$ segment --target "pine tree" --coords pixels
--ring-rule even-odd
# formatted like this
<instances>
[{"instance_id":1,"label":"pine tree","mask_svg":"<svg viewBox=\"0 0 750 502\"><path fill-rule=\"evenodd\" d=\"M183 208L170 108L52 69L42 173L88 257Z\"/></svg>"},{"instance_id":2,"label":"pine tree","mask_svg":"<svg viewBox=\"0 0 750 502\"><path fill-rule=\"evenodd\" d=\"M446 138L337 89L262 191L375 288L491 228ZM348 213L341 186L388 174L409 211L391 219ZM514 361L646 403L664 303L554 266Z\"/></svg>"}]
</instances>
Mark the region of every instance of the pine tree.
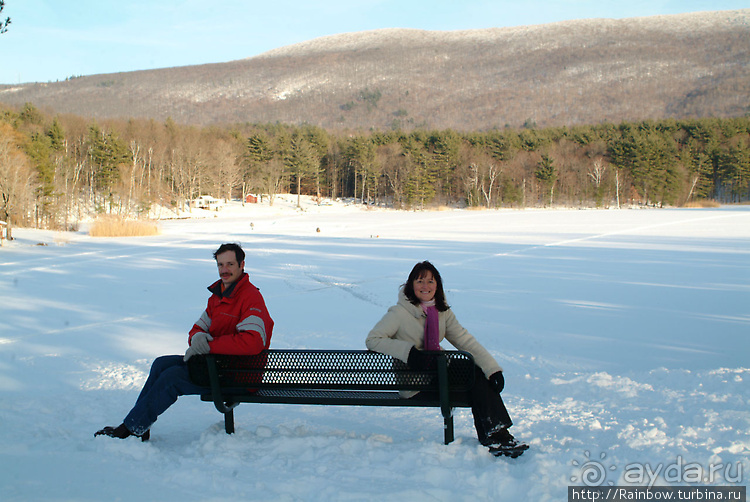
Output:
<instances>
[{"instance_id":1,"label":"pine tree","mask_svg":"<svg viewBox=\"0 0 750 502\"><path fill-rule=\"evenodd\" d=\"M320 161L316 154L315 150L307 139L299 134L292 135L291 148L285 162L290 172L295 176L297 188L297 204L300 208L301 188L302 179L313 174L315 170L319 167Z\"/></svg>"},{"instance_id":2,"label":"pine tree","mask_svg":"<svg viewBox=\"0 0 750 502\"><path fill-rule=\"evenodd\" d=\"M534 175L540 182L545 189L544 193L549 192L550 196L549 203L554 204L554 188L557 177L557 169L555 168L553 159L547 155L542 155L541 160L537 163Z\"/></svg>"},{"instance_id":3,"label":"pine tree","mask_svg":"<svg viewBox=\"0 0 750 502\"><path fill-rule=\"evenodd\" d=\"M62 152L65 148L65 134L63 129L57 117L55 117L51 125L46 134L50 139L50 145L52 149L57 152Z\"/></svg>"},{"instance_id":4,"label":"pine tree","mask_svg":"<svg viewBox=\"0 0 750 502\"><path fill-rule=\"evenodd\" d=\"M89 155L94 171L94 181L100 194L104 195L109 200L108 212L111 212L114 200L113 188L120 178L119 164L127 162L127 147L117 136L114 132L103 130L95 123L89 127Z\"/></svg>"}]
</instances>

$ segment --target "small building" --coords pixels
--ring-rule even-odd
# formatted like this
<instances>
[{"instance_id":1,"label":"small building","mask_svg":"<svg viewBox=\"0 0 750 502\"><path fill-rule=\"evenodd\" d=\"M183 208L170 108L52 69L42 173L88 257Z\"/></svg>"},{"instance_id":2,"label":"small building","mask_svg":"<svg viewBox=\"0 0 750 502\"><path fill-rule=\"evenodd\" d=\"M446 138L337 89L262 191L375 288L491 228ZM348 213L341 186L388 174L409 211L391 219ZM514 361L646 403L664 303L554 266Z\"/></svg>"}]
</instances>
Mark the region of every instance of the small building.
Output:
<instances>
[{"instance_id":1,"label":"small building","mask_svg":"<svg viewBox=\"0 0 750 502\"><path fill-rule=\"evenodd\" d=\"M250 194L249 193L246 197L245 202L248 203L257 203L258 201L258 200L257 196Z\"/></svg>"},{"instance_id":2,"label":"small building","mask_svg":"<svg viewBox=\"0 0 750 502\"><path fill-rule=\"evenodd\" d=\"M203 195L205 196L200 196L192 202L194 206L201 209L214 210L218 211L223 206L223 202L219 199L212 197L213 196Z\"/></svg>"}]
</instances>

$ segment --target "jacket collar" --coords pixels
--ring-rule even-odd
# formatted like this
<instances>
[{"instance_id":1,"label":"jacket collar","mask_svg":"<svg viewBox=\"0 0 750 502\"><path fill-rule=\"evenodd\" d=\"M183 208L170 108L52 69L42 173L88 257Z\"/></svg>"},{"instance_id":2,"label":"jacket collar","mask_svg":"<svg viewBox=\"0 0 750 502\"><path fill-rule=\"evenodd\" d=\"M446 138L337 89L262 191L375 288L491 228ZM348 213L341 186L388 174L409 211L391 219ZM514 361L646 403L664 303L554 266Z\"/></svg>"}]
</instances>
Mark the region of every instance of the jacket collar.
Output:
<instances>
[{"instance_id":1,"label":"jacket collar","mask_svg":"<svg viewBox=\"0 0 750 502\"><path fill-rule=\"evenodd\" d=\"M412 304L406 297L404 293L403 288L400 288L398 295L398 304L402 307L411 315L416 318L420 318L426 315L422 309L421 306Z\"/></svg>"},{"instance_id":2,"label":"jacket collar","mask_svg":"<svg viewBox=\"0 0 750 502\"><path fill-rule=\"evenodd\" d=\"M243 286L244 282L249 282L248 274L244 272L239 279L233 283L222 292L222 281L218 280L207 288L211 293L216 295L222 298L231 298L235 290L239 289Z\"/></svg>"}]
</instances>

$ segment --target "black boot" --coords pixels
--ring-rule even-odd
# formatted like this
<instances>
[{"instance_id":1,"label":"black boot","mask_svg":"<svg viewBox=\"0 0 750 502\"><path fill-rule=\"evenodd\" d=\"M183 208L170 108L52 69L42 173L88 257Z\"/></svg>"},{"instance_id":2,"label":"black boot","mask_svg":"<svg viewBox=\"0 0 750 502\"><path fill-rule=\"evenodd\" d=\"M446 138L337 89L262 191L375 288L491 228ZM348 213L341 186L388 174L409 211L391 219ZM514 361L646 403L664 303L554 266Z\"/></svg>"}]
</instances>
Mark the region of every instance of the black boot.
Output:
<instances>
[{"instance_id":1,"label":"black boot","mask_svg":"<svg viewBox=\"0 0 750 502\"><path fill-rule=\"evenodd\" d=\"M516 440L507 428L502 428L491 435L483 444L489 447L489 452L495 456L508 456L512 458L516 458L529 448L529 446Z\"/></svg>"},{"instance_id":2,"label":"black boot","mask_svg":"<svg viewBox=\"0 0 750 502\"><path fill-rule=\"evenodd\" d=\"M126 427L124 423L116 427L107 426L100 430L95 433L94 436L104 435L115 438L124 439L131 436L139 437L144 442L150 440L150 430L148 430L144 433L140 435L134 434Z\"/></svg>"}]
</instances>

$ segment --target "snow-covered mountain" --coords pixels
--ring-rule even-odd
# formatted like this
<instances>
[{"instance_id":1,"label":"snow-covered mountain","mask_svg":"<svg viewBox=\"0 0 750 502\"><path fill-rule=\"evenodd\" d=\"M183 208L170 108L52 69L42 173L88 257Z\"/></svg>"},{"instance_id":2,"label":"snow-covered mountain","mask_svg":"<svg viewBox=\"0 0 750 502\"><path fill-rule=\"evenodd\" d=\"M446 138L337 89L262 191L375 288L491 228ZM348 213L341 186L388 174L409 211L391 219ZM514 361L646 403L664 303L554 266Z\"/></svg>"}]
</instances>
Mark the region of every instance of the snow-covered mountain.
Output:
<instances>
[{"instance_id":1,"label":"snow-covered mountain","mask_svg":"<svg viewBox=\"0 0 750 502\"><path fill-rule=\"evenodd\" d=\"M742 116L747 113L750 90L750 9L625 19L591 19L533 26L446 32L392 29L334 35L284 47L247 59L223 63L81 77L62 82L0 86L0 102L20 106L28 102L60 112L100 118L142 117L196 124L275 122L318 125L329 128L448 128L478 130L535 124L540 127L649 119Z\"/></svg>"}]
</instances>

